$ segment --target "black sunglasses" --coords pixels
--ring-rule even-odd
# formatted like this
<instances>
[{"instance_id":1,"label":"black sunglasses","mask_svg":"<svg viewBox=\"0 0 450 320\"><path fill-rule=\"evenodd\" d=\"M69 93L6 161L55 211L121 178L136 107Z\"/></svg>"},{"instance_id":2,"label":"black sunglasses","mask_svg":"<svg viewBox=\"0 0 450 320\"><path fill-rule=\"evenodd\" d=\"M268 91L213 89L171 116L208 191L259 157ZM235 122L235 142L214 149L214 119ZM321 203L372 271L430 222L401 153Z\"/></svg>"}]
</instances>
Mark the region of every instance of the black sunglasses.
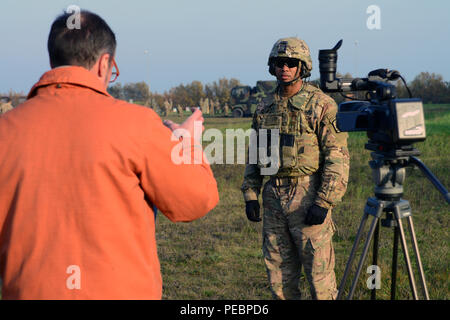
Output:
<instances>
[{"instance_id":1,"label":"black sunglasses","mask_svg":"<svg viewBox=\"0 0 450 320\"><path fill-rule=\"evenodd\" d=\"M285 64L286 65L290 68L297 67L298 67L299 63L299 60L297 59L292 59L286 58L284 59L276 59L274 62L275 66L279 68L283 68Z\"/></svg>"}]
</instances>

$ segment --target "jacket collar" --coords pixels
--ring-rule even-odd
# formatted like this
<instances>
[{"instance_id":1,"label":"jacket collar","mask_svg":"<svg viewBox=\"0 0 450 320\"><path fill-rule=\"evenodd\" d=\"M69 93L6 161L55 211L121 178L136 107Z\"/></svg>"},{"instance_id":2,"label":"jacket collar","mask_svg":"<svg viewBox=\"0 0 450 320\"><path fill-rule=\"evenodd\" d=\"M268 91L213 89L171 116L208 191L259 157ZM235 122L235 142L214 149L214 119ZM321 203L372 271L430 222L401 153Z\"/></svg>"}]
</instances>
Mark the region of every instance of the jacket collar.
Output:
<instances>
[{"instance_id":1,"label":"jacket collar","mask_svg":"<svg viewBox=\"0 0 450 320\"><path fill-rule=\"evenodd\" d=\"M42 75L40 79L32 88L29 93L27 98L29 99L36 95L39 88L55 84L71 84L77 86L86 87L96 91L107 96L110 96L99 80L88 70L82 67L78 66L62 66L50 70Z\"/></svg>"},{"instance_id":2,"label":"jacket collar","mask_svg":"<svg viewBox=\"0 0 450 320\"><path fill-rule=\"evenodd\" d=\"M299 110L303 110L309 102L311 99L313 94L318 90L314 87L307 83L303 82L302 86L298 93L290 98L289 99L290 102L293 107Z\"/></svg>"}]
</instances>

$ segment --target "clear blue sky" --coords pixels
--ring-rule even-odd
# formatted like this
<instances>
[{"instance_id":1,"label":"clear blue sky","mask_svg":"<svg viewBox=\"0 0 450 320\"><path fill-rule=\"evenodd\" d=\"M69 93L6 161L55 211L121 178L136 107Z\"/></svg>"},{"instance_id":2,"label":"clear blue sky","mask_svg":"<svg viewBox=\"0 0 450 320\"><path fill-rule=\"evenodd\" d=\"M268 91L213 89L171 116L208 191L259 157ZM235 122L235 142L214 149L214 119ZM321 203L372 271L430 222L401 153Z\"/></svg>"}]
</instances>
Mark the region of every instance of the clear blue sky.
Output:
<instances>
[{"instance_id":1,"label":"clear blue sky","mask_svg":"<svg viewBox=\"0 0 450 320\"><path fill-rule=\"evenodd\" d=\"M399 70L409 82L422 71L434 72L442 75L446 81L450 81L450 0L413 1L399 0L342 0L338 1L262 0L192 0L186 1L176 0L145 1L125 0L55 1L1 0L0 39L0 92L7 92L11 89L27 93L31 87L49 67L46 44L50 26L55 17L72 4L96 13L103 17L114 31L118 42L117 59L121 74L118 81L122 83L142 81L149 83L151 90L161 93L179 84L198 80L205 84L223 77L240 79L242 83L254 85L257 80L271 79L266 65L269 52L274 42L279 38L287 36L297 36L304 39L310 47L314 67L311 79L319 78L317 55L319 49L331 48L340 38L345 40L339 53L338 72L349 72L355 76L365 76L371 70L382 67ZM380 7L380 30L369 30L366 23L370 15L366 11L371 4Z\"/></svg>"}]
</instances>

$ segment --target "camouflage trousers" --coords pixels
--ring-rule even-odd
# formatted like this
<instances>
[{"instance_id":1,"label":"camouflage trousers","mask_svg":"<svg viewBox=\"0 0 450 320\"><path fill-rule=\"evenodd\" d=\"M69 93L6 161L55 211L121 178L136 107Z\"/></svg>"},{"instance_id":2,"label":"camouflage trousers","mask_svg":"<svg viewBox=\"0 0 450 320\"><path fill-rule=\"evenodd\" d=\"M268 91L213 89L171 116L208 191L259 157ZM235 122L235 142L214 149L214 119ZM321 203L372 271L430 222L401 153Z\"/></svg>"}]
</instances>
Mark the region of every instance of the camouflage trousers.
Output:
<instances>
[{"instance_id":1,"label":"camouflage trousers","mask_svg":"<svg viewBox=\"0 0 450 320\"><path fill-rule=\"evenodd\" d=\"M262 195L264 211L263 224L263 254L272 293L275 299L300 299L299 283L302 265L304 268L310 287L312 299L335 300L337 293L334 269L335 262L334 251L332 244L332 237L335 229L330 210L323 224L311 226L303 224L309 207L313 204L320 179L318 175L299 177L295 184L279 185L273 178L265 184Z\"/></svg>"}]
</instances>

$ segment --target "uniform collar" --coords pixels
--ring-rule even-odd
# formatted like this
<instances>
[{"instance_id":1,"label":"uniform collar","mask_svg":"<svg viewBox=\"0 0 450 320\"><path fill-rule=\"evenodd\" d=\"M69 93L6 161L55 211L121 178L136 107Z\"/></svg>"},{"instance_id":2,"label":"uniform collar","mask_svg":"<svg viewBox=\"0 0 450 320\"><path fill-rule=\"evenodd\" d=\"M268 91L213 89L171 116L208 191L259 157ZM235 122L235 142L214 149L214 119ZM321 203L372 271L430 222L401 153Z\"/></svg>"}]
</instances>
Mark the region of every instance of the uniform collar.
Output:
<instances>
[{"instance_id":1,"label":"uniform collar","mask_svg":"<svg viewBox=\"0 0 450 320\"><path fill-rule=\"evenodd\" d=\"M304 81L302 85L302 86L298 93L295 95L289 98L289 101L291 105L295 108L299 110L302 110L306 105L309 101L311 92L308 87L307 89L308 86Z\"/></svg>"},{"instance_id":2,"label":"uniform collar","mask_svg":"<svg viewBox=\"0 0 450 320\"><path fill-rule=\"evenodd\" d=\"M297 109L301 109L304 103L305 97L305 90L304 90L306 85L303 81L302 85L297 93L289 98L283 98L280 94L280 85L278 85L274 93L275 93L275 100L278 101L288 101L290 105Z\"/></svg>"},{"instance_id":3,"label":"uniform collar","mask_svg":"<svg viewBox=\"0 0 450 320\"><path fill-rule=\"evenodd\" d=\"M40 79L32 88L29 93L27 99L31 98L36 95L39 88L51 85L58 84L69 84L89 88L107 96L110 96L99 79L94 76L90 71L82 67L78 66L63 66L54 68L47 72L42 75Z\"/></svg>"}]
</instances>

